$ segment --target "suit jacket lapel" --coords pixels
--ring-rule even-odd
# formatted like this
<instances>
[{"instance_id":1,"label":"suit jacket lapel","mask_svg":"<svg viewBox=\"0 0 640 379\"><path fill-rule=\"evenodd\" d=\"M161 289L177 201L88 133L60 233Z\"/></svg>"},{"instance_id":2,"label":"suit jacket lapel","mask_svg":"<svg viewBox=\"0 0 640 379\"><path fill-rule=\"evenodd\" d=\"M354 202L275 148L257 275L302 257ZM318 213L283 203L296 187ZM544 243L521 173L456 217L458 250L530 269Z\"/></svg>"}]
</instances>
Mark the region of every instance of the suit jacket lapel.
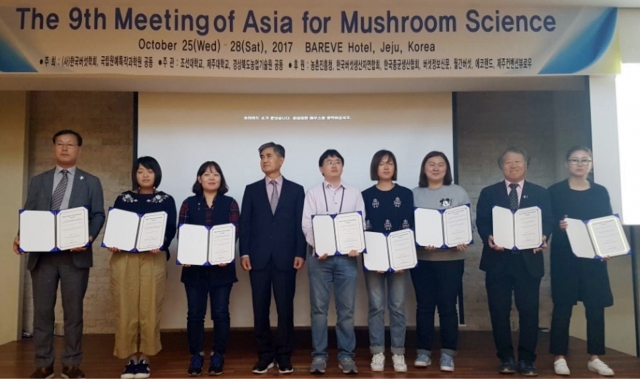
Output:
<instances>
[{"instance_id":1,"label":"suit jacket lapel","mask_svg":"<svg viewBox=\"0 0 640 379\"><path fill-rule=\"evenodd\" d=\"M46 204L50 207L53 191L53 185L55 172L55 168L46 172L44 177L43 178L43 191L44 191L43 195L46 201Z\"/></svg>"},{"instance_id":2,"label":"suit jacket lapel","mask_svg":"<svg viewBox=\"0 0 640 379\"><path fill-rule=\"evenodd\" d=\"M497 202L498 205L505 208L510 209L510 203L509 196L507 192L506 186L504 181L502 181L496 184L496 186L498 195Z\"/></svg>"},{"instance_id":3,"label":"suit jacket lapel","mask_svg":"<svg viewBox=\"0 0 640 379\"><path fill-rule=\"evenodd\" d=\"M530 196L529 191L530 187L527 182L526 180L523 184L522 195L521 194L520 204L519 208L525 208L530 206L530 202L529 197Z\"/></svg>"},{"instance_id":4,"label":"suit jacket lapel","mask_svg":"<svg viewBox=\"0 0 640 379\"><path fill-rule=\"evenodd\" d=\"M279 195L278 203L275 210L274 215L278 213L278 211L281 207L283 196L283 194L288 193L289 187L289 186L286 179L283 177L282 187L280 191L281 191Z\"/></svg>"},{"instance_id":5,"label":"suit jacket lapel","mask_svg":"<svg viewBox=\"0 0 640 379\"><path fill-rule=\"evenodd\" d=\"M69 202L69 208L73 208L77 206L73 200L74 198L74 191L79 190L80 186L84 185L84 172L81 170L76 168L76 171L74 177L70 195Z\"/></svg>"}]
</instances>

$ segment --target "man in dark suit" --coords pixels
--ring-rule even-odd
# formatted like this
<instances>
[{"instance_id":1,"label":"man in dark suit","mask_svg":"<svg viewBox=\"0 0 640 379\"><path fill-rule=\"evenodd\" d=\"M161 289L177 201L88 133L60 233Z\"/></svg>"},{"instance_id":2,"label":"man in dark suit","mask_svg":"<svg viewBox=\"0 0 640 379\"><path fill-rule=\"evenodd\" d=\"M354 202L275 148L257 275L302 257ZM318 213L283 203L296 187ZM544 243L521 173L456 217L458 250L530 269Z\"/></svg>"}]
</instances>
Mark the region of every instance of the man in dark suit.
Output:
<instances>
[{"instance_id":1,"label":"man in dark suit","mask_svg":"<svg viewBox=\"0 0 640 379\"><path fill-rule=\"evenodd\" d=\"M58 283L60 283L64 313L64 333L65 345L61 360L63 365L62 378L85 378L84 374L79 367L82 358L83 300L87 288L90 268L93 264L92 247L88 246L55 253L31 252L28 258L28 269L31 273L34 305L34 337L36 371L30 376L34 378L52 378L54 374L54 359L53 338L55 315L54 311L57 294ZM98 178L77 168L76 163L81 151L82 141L80 134L71 130L61 130L53 136L54 151L57 167L34 177L29 186L24 210L61 210L79 207L87 207L89 216L89 241L93 242L102 228L105 218L102 186ZM20 241L18 235L14 241L13 249L18 255Z\"/></svg>"},{"instance_id":2,"label":"man in dark suit","mask_svg":"<svg viewBox=\"0 0 640 379\"><path fill-rule=\"evenodd\" d=\"M284 178L280 171L285 159L285 150L281 145L270 142L260 146L259 151L262 171L266 174L265 178L247 186L243 196L240 220L240 250L242 266L250 275L254 316L254 330L260 358L253 368L253 373L263 374L273 366L274 357L281 374L294 372L290 359L293 342L293 304L295 289L296 272L303 267L305 262L306 244L301 225L305 193L303 187ZM278 323L274 346L272 340L269 317L272 287L278 316Z\"/></svg>"},{"instance_id":3,"label":"man in dark suit","mask_svg":"<svg viewBox=\"0 0 640 379\"><path fill-rule=\"evenodd\" d=\"M494 339L500 361L499 372L505 374L513 374L516 370L513 348L511 339L510 316L513 293L519 314L519 323L518 372L527 376L538 376L534 365L538 335L539 293L540 281L544 274L544 262L542 248L546 246L546 236L550 235L553 222L549 196L546 189L525 180L529 159L527 154L523 149L510 147L499 157L498 163L504 174L504 180L483 189L479 197L477 207L477 228L484 244L480 265L480 269L486 272L486 287ZM515 210L535 206L540 207L542 215L543 244L541 248L521 250L510 250L494 243L492 210L494 206Z\"/></svg>"}]
</instances>

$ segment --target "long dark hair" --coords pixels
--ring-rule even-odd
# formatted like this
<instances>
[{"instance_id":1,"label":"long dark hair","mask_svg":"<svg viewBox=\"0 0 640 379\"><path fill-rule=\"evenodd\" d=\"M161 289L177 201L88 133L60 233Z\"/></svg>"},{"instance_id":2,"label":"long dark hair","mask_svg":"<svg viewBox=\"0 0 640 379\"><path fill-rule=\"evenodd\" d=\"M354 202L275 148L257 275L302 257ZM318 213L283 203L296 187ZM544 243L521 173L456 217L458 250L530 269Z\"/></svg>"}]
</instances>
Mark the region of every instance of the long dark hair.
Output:
<instances>
[{"instance_id":1,"label":"long dark hair","mask_svg":"<svg viewBox=\"0 0 640 379\"><path fill-rule=\"evenodd\" d=\"M431 151L425 156L423 160L420 168L419 183L419 187L425 188L429 187L429 182L424 168L426 163L430 158L435 157L442 157L445 162L447 167L445 175L443 179L443 185L451 185L453 180L452 177L451 167L448 159L445 154L439 151Z\"/></svg>"},{"instance_id":2,"label":"long dark hair","mask_svg":"<svg viewBox=\"0 0 640 379\"><path fill-rule=\"evenodd\" d=\"M218 195L223 195L228 192L228 186L226 180L222 171L219 165L214 161L207 161L202 164L198 170L196 180L192 188L192 192L198 196L203 196L203 188L201 184L198 180L208 169L214 170L220 174L220 186L217 192Z\"/></svg>"}]
</instances>

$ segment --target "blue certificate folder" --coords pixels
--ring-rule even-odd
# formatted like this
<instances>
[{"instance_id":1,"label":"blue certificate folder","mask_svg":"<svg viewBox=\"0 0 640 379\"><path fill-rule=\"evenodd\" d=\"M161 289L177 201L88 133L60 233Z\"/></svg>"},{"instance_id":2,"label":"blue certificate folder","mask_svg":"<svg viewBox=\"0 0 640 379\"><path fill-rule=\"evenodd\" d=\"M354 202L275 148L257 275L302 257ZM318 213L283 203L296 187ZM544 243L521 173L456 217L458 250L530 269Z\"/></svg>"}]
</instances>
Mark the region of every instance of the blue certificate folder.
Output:
<instances>
[{"instance_id":1,"label":"blue certificate folder","mask_svg":"<svg viewBox=\"0 0 640 379\"><path fill-rule=\"evenodd\" d=\"M330 256L348 254L351 250L355 250L359 252L365 252L365 244L362 212L361 211L335 214L312 215L312 222L315 256L329 255Z\"/></svg>"},{"instance_id":2,"label":"blue certificate folder","mask_svg":"<svg viewBox=\"0 0 640 379\"><path fill-rule=\"evenodd\" d=\"M19 251L24 253L33 252L54 252L89 246L88 213L87 207L79 207L57 211L19 210L20 236L20 242Z\"/></svg>"},{"instance_id":3,"label":"blue certificate folder","mask_svg":"<svg viewBox=\"0 0 640 379\"><path fill-rule=\"evenodd\" d=\"M366 252L363 256L363 263L366 271L389 272L414 268L418 262L417 258L415 238L413 230L408 228L389 233L365 232Z\"/></svg>"},{"instance_id":4,"label":"blue certificate folder","mask_svg":"<svg viewBox=\"0 0 640 379\"><path fill-rule=\"evenodd\" d=\"M180 224L178 230L178 249L176 263L180 265L190 265L207 266L223 264L227 264L234 261L236 249L236 226L232 223L228 223L209 227L201 225L185 224Z\"/></svg>"},{"instance_id":5,"label":"blue certificate folder","mask_svg":"<svg viewBox=\"0 0 640 379\"><path fill-rule=\"evenodd\" d=\"M542 227L542 211L538 206L522 208L515 211L497 206L492 207L493 233L494 243L498 246L512 251L540 248L544 245Z\"/></svg>"},{"instance_id":6,"label":"blue certificate folder","mask_svg":"<svg viewBox=\"0 0 640 379\"><path fill-rule=\"evenodd\" d=\"M141 214L110 207L108 214L102 246L106 248L114 247L122 251L134 252L141 252L154 250L163 248L167 221L167 213L163 211Z\"/></svg>"}]
</instances>

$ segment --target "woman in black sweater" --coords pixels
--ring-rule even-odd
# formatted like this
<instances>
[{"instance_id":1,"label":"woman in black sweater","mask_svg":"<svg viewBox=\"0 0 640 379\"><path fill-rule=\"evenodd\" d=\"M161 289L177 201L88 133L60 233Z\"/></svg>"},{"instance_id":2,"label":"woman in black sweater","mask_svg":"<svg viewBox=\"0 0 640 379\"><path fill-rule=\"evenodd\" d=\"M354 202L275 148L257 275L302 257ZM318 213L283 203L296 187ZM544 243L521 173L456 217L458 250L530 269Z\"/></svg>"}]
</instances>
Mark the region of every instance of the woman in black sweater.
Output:
<instances>
[{"instance_id":1,"label":"woman in black sweater","mask_svg":"<svg viewBox=\"0 0 640 379\"><path fill-rule=\"evenodd\" d=\"M556 221L551 244L551 274L552 298L554 303L550 338L550 353L555 355L554 370L557 375L569 375L570 371L565 358L568 349L569 325L573 306L579 301L583 302L586 310L587 328L587 352L591 356L587 366L589 370L604 376L613 376L613 370L598 358L605 354L604 319L604 308L614 305L608 277L606 260L579 258L574 255L566 233L567 225L563 218L586 220L611 215L612 211L609 196L606 188L591 181L588 177L592 168L592 154L590 148L577 146L570 149L566 155L569 178L553 185L549 189L554 216Z\"/></svg>"}]
</instances>

